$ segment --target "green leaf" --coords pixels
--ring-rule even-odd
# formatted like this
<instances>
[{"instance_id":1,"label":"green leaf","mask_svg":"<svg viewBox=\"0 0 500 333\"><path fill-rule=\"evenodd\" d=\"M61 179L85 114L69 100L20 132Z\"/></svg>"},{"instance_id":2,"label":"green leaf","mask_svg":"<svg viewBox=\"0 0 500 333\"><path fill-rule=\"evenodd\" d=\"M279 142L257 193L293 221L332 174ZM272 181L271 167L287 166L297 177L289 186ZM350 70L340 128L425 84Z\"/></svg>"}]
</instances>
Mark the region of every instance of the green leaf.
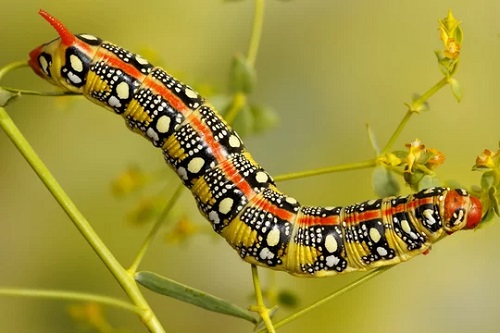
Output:
<instances>
[{"instance_id":1,"label":"green leaf","mask_svg":"<svg viewBox=\"0 0 500 333\"><path fill-rule=\"evenodd\" d=\"M20 93L14 93L4 89L0 87L0 106L6 106L9 102L15 98L20 97Z\"/></svg>"},{"instance_id":2,"label":"green leaf","mask_svg":"<svg viewBox=\"0 0 500 333\"><path fill-rule=\"evenodd\" d=\"M412 98L412 102L411 105L408 105L410 110L413 112L417 112L428 111L430 108L427 100L415 107L417 100L418 102L421 97L419 94L413 94Z\"/></svg>"},{"instance_id":3,"label":"green leaf","mask_svg":"<svg viewBox=\"0 0 500 333\"><path fill-rule=\"evenodd\" d=\"M496 178L496 175L494 171L492 170L490 171L484 172L481 177L481 186L485 192L486 191L487 191L494 186Z\"/></svg>"},{"instance_id":4,"label":"green leaf","mask_svg":"<svg viewBox=\"0 0 500 333\"><path fill-rule=\"evenodd\" d=\"M424 175L420 180L418 184L418 189L421 190L428 188L436 187L441 186L441 184L438 179L435 175Z\"/></svg>"},{"instance_id":5,"label":"green leaf","mask_svg":"<svg viewBox=\"0 0 500 333\"><path fill-rule=\"evenodd\" d=\"M496 188L492 187L488 190L488 195L487 200L483 201L483 205L487 205L487 210L485 214L482 219L482 220L477 229L481 229L489 225L495 221L500 215L500 208L498 199L496 196Z\"/></svg>"},{"instance_id":6,"label":"green leaf","mask_svg":"<svg viewBox=\"0 0 500 333\"><path fill-rule=\"evenodd\" d=\"M232 126L238 134L242 137L248 136L248 135L253 133L254 125L254 120L253 116L250 111L250 107L246 104L238 113L232 124Z\"/></svg>"},{"instance_id":7,"label":"green leaf","mask_svg":"<svg viewBox=\"0 0 500 333\"><path fill-rule=\"evenodd\" d=\"M299 299L297 295L293 292L288 290L283 290L278 293L278 303L282 306L290 308L295 308L297 307L299 303Z\"/></svg>"},{"instance_id":8,"label":"green leaf","mask_svg":"<svg viewBox=\"0 0 500 333\"><path fill-rule=\"evenodd\" d=\"M445 58L441 50L434 51L434 52L436 56L437 57L439 70L440 70L442 74L446 76L449 75L449 62L447 58Z\"/></svg>"},{"instance_id":9,"label":"green leaf","mask_svg":"<svg viewBox=\"0 0 500 333\"><path fill-rule=\"evenodd\" d=\"M457 101L457 102L461 102L461 101L463 97L463 91L460 84L459 83L456 79L452 78L449 82L452 90L452 92Z\"/></svg>"},{"instance_id":10,"label":"green leaf","mask_svg":"<svg viewBox=\"0 0 500 333\"><path fill-rule=\"evenodd\" d=\"M271 108L264 106L250 106L250 111L253 116L253 133L259 133L267 130L276 126L279 122L279 118L276 112Z\"/></svg>"},{"instance_id":11,"label":"green leaf","mask_svg":"<svg viewBox=\"0 0 500 333\"><path fill-rule=\"evenodd\" d=\"M140 284L154 292L177 299L183 302L189 303L207 310L241 318L253 323L256 323L256 319L246 310L233 304L204 292L151 272L145 271L140 271L135 276L135 280Z\"/></svg>"},{"instance_id":12,"label":"green leaf","mask_svg":"<svg viewBox=\"0 0 500 333\"><path fill-rule=\"evenodd\" d=\"M499 202L496 195L497 193L496 189L495 187L491 187L488 192L488 194L491 204L492 208L496 215L500 217L500 211Z\"/></svg>"},{"instance_id":13,"label":"green leaf","mask_svg":"<svg viewBox=\"0 0 500 333\"><path fill-rule=\"evenodd\" d=\"M377 166L379 167L374 168L373 175L373 184L374 192L380 197L385 197L399 194L399 185L396 180L393 174L389 170L381 166Z\"/></svg>"},{"instance_id":14,"label":"green leaf","mask_svg":"<svg viewBox=\"0 0 500 333\"><path fill-rule=\"evenodd\" d=\"M420 170L416 170L412 173L409 172L405 172L403 177L412 190L417 191L418 191L420 187L419 185L422 179L426 174Z\"/></svg>"},{"instance_id":15,"label":"green leaf","mask_svg":"<svg viewBox=\"0 0 500 333\"><path fill-rule=\"evenodd\" d=\"M242 92L248 94L253 91L256 83L256 74L255 70L248 62L246 58L241 55L237 55L233 58L233 62L230 71L230 83L229 81L230 89L234 92Z\"/></svg>"},{"instance_id":16,"label":"green leaf","mask_svg":"<svg viewBox=\"0 0 500 333\"><path fill-rule=\"evenodd\" d=\"M461 188L465 188L465 186L458 181L453 179L452 180L448 180L444 181L444 185L447 187L454 189ZM471 191L473 191L475 190L471 188ZM479 190L480 192L480 187Z\"/></svg>"}]
</instances>

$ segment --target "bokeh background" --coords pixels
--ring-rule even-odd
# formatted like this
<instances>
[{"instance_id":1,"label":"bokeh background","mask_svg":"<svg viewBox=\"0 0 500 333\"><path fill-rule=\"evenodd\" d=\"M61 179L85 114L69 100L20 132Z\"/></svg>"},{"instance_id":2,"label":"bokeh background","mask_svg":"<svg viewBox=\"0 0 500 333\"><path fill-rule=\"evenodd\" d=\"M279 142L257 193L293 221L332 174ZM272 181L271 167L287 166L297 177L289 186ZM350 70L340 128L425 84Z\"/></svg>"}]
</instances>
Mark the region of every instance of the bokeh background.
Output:
<instances>
[{"instance_id":1,"label":"bokeh background","mask_svg":"<svg viewBox=\"0 0 500 333\"><path fill-rule=\"evenodd\" d=\"M476 157L484 148L496 149L499 139L500 1L447 1L275 1L267 0L262 42L257 61L258 84L251 100L274 107L281 120L277 129L244 140L256 159L274 175L368 159L374 156L365 127L368 123L383 146L403 115L412 94L425 91L441 78L433 51L440 48L436 21L446 15L449 8L462 23L465 35L461 63L457 76L464 90L464 100L458 105L447 87L430 100L431 110L413 118L394 147L399 148L416 138L446 154L448 162L438 170L441 179L455 179L466 185L477 184L479 175L470 171ZM135 51L150 50L166 69L178 74L186 81L205 84L222 93L226 89L228 69L233 55L247 50L253 15L253 0L226 3L220 0L68 1L38 1L1 2L1 65L26 58L32 48L55 37L54 31L35 13L41 7L63 21L72 31L92 33ZM480 231L459 233L435 245L429 256L421 256L395 268L282 328L279 332L443 332L497 332L500 328L500 225L494 224ZM132 261L150 226L132 226L125 216L140 198L118 200L110 194L110 181L132 164L149 171L164 170L164 178L171 182L165 201L178 182L164 165L161 154L142 139L123 128L123 121L81 98L63 99L25 97L8 106L10 115L105 242L125 266ZM123 297L122 291L2 131L0 136L0 286L77 290ZM253 302L250 269L221 238L202 235L193 237L179 246L166 243L161 231L140 269L151 270L247 307ZM66 302L0 297L0 332L81 332L86 327L70 318ZM280 187L306 204L343 205L371 198L371 170L360 170L281 183ZM252 326L245 322L209 312L144 291L168 332L251 332ZM292 290L302 307L362 276L360 272L326 279L302 279L261 270L263 282L274 279L280 290ZM105 309L109 322L124 332L145 332L135 316L116 309ZM0 84L44 90L51 88L26 69L11 74ZM198 214L193 201L186 191L178 206L194 223L207 224ZM280 309L278 317L294 310Z\"/></svg>"}]
</instances>

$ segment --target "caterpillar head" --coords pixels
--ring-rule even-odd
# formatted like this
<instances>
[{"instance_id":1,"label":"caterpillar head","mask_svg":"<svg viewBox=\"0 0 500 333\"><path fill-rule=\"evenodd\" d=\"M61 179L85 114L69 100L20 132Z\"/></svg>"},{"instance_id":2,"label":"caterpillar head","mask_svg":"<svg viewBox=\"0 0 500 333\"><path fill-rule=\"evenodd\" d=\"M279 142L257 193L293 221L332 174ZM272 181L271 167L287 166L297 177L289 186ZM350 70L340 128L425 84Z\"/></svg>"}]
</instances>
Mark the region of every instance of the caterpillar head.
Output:
<instances>
[{"instance_id":1,"label":"caterpillar head","mask_svg":"<svg viewBox=\"0 0 500 333\"><path fill-rule=\"evenodd\" d=\"M482 205L479 199L468 195L467 191L460 189L456 189L450 191L447 195L445 201L445 208L444 217L448 224L445 227L449 233L462 229L473 229L478 226L482 219Z\"/></svg>"},{"instance_id":2,"label":"caterpillar head","mask_svg":"<svg viewBox=\"0 0 500 333\"><path fill-rule=\"evenodd\" d=\"M70 91L82 93L89 67L92 59L103 40L87 34L74 35L59 21L43 10L39 10L39 14L46 20L47 20L58 33L60 37L41 45L30 52L30 57L29 64L36 74L53 84Z\"/></svg>"}]
</instances>

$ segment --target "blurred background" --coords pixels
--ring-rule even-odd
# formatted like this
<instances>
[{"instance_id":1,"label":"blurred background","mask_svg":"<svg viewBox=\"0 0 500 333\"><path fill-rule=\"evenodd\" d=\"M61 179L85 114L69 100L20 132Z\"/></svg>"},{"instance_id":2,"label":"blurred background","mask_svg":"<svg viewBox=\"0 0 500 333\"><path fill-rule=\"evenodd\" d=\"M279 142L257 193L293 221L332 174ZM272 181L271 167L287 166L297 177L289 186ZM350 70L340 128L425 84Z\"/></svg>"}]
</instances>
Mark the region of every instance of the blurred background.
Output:
<instances>
[{"instance_id":1,"label":"blurred background","mask_svg":"<svg viewBox=\"0 0 500 333\"><path fill-rule=\"evenodd\" d=\"M381 146L386 142L404 114L412 94L424 92L441 79L433 51L442 48L437 29L437 20L446 16L449 8L461 22L465 36L457 78L463 86L464 100L458 105L447 86L430 100L430 111L413 117L393 148L400 149L416 138L446 154L447 161L438 171L441 180L454 179L468 186L479 182L479 174L470 171L476 157L484 148L497 149L500 119L499 102L500 2L491 0L468 2L455 0L443 1L266 1L266 7L262 41L256 65L259 80L251 101L273 107L281 119L278 127L265 133L246 138L245 143L254 156L273 175L364 160L375 157L366 133L366 123L373 129ZM162 66L193 85L205 85L217 92L225 92L232 55L246 52L252 24L254 1L223 2L219 0L71 1L32 1L0 3L2 31L0 65L27 58L29 50L56 37L54 30L36 14L41 7L64 22L74 33L89 32L129 49L155 58ZM423 332L497 332L500 326L500 241L500 225L494 224L476 232L460 232L434 246L429 256L421 256L395 268L280 329L280 332ZM128 167L135 166L151 172L160 171L167 201L179 182L164 164L161 153L125 128L122 120L81 98L60 99L25 96L7 107L8 112L49 168L118 259L128 267L151 226L131 223L126 217L141 199L139 195L117 200L111 193L111 182ZM123 297L123 292L5 135L0 131L0 286L73 290ZM246 307L253 303L250 269L222 239L211 235L196 235L178 244L167 243L163 229L139 268L156 272ZM75 318L75 306L61 301L0 297L0 332L93 332ZM305 204L344 205L374 197L369 169L284 182L279 187ZM168 332L251 332L252 326L246 322L206 311L144 291ZM362 276L358 273L322 279L304 279L260 269L263 284L274 279L278 289L291 291L303 307ZM106 320L121 332L145 332L144 328L132 313L105 308ZM13 72L0 85L45 90L53 89L27 69ZM202 228L208 225L200 216L187 190L175 211ZM278 316L289 314L295 309L280 308Z\"/></svg>"}]
</instances>

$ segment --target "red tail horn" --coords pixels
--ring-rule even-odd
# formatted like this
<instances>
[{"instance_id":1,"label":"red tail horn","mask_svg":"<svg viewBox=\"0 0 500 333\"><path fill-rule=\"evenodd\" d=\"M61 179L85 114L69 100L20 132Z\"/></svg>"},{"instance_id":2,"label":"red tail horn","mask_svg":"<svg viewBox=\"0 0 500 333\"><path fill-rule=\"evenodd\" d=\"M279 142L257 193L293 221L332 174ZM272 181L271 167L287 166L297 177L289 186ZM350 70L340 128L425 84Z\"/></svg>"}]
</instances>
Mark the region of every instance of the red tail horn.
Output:
<instances>
[{"instance_id":1,"label":"red tail horn","mask_svg":"<svg viewBox=\"0 0 500 333\"><path fill-rule=\"evenodd\" d=\"M43 10L39 10L39 14L47 21L53 26L60 36L63 43L68 46L73 44L76 38L60 21L55 18L45 11Z\"/></svg>"}]
</instances>

